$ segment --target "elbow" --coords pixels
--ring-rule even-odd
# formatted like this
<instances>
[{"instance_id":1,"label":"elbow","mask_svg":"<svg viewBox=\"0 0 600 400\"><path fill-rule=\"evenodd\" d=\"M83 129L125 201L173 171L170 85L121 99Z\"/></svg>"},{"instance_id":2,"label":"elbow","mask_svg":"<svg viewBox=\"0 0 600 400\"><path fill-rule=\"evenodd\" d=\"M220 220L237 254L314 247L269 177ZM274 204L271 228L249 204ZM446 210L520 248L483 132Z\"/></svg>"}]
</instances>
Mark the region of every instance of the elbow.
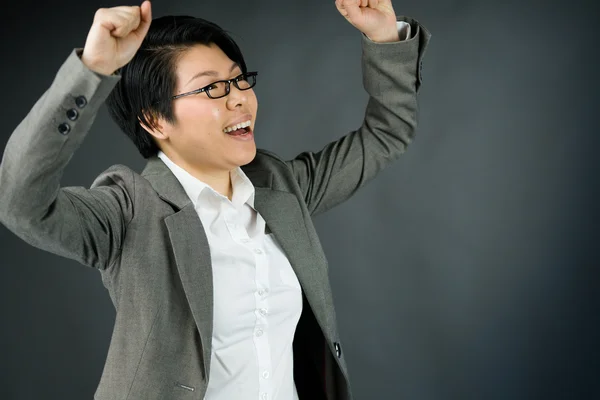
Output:
<instances>
[{"instance_id":1,"label":"elbow","mask_svg":"<svg viewBox=\"0 0 600 400\"><path fill-rule=\"evenodd\" d=\"M26 232L31 232L34 225L35 227L34 221L31 217L27 217L18 206L14 206L2 197L0 197L0 223L21 238Z\"/></svg>"},{"instance_id":2,"label":"elbow","mask_svg":"<svg viewBox=\"0 0 600 400\"><path fill-rule=\"evenodd\" d=\"M8 188L0 183L0 223L19 236L28 236L32 234L40 224L40 219L37 214L31 206L31 202L27 201L27 196L21 195L17 189L12 187Z\"/></svg>"}]
</instances>

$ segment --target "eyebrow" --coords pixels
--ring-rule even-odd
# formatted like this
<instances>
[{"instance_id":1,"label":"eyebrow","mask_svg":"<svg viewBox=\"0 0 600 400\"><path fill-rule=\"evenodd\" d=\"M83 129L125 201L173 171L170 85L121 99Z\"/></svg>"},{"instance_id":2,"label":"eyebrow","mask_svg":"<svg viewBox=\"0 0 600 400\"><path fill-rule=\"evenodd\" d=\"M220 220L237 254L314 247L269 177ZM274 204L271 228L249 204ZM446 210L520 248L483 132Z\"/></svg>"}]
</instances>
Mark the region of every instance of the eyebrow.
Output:
<instances>
[{"instance_id":1,"label":"eyebrow","mask_svg":"<svg viewBox=\"0 0 600 400\"><path fill-rule=\"evenodd\" d=\"M213 76L218 77L219 73L217 71L211 70L206 70L208 71L203 71L196 74L185 84L186 86L192 81L200 77L205 76ZM231 67L229 72L231 73L236 67L241 68L238 63L234 62Z\"/></svg>"}]
</instances>

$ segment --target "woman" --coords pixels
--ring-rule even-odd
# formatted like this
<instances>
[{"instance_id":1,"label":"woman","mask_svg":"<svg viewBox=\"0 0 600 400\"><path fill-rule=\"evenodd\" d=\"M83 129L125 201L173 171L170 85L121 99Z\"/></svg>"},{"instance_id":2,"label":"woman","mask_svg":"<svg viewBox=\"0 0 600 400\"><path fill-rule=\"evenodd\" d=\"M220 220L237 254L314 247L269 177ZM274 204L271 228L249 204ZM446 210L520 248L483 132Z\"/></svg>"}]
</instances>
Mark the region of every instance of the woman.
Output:
<instances>
[{"instance_id":1,"label":"woman","mask_svg":"<svg viewBox=\"0 0 600 400\"><path fill-rule=\"evenodd\" d=\"M257 73L248 70L237 44L214 23L191 17L162 17L151 22L151 5L147 0L139 7L102 8L96 14L83 50L75 50L61 67L53 83L10 137L0 168L0 221L28 243L98 269L117 311L114 332L95 399L203 399L212 400L273 399L351 399L350 384L327 275L327 263L310 218L342 202L403 152L416 130L416 94L421 81L419 66L430 36L415 20L395 16L390 0L336 0L337 10L362 33L364 83L370 99L362 126L316 153L303 153L288 162L267 151L255 149L254 132L258 102L253 91ZM90 189L58 186L65 166L88 132L98 109L105 100L115 121L132 140L148 163L141 175L122 165L112 166L95 180Z\"/></svg>"}]
</instances>

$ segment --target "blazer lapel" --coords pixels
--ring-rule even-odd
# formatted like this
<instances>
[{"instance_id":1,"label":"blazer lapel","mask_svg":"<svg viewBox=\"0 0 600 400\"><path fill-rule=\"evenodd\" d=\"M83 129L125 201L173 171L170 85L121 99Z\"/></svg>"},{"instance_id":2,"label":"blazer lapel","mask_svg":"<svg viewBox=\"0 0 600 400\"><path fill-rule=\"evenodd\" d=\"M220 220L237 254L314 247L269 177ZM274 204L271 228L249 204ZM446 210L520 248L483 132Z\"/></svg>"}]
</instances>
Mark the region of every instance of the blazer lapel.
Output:
<instances>
[{"instance_id":1,"label":"blazer lapel","mask_svg":"<svg viewBox=\"0 0 600 400\"><path fill-rule=\"evenodd\" d=\"M151 184L161 198L174 208L175 213L165 218L165 223L167 227L177 267L187 299L199 333L202 345L204 369L208 378L210 371L210 367L213 319L213 279L209 244L203 227L192 202L177 179L163 162L157 157L153 157L149 161L142 174Z\"/></svg>"},{"instance_id":2,"label":"blazer lapel","mask_svg":"<svg viewBox=\"0 0 600 400\"><path fill-rule=\"evenodd\" d=\"M331 332L328 322L327 306L333 307L330 291L324 289L324 284L328 283L327 269L323 261L317 257L304 224L304 216L296 196L290 193L271 189L272 181L272 172L264 170L244 170L255 187L255 208L265 220L267 225L270 229L286 254L315 316L324 333Z\"/></svg>"},{"instance_id":3,"label":"blazer lapel","mask_svg":"<svg viewBox=\"0 0 600 400\"><path fill-rule=\"evenodd\" d=\"M210 367L213 319L213 281L211 259L209 245L202 225L193 204L189 203L180 211L166 218L165 222L168 229L176 263L187 299L198 329L203 347L203 359L207 378L210 372Z\"/></svg>"}]
</instances>

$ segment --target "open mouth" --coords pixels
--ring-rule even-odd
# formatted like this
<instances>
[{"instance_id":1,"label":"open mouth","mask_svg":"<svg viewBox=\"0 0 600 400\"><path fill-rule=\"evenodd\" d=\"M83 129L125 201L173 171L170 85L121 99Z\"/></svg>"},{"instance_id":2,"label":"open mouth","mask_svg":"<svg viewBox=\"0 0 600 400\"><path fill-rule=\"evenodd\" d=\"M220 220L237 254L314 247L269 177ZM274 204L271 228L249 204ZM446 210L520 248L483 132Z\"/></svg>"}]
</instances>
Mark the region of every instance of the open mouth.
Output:
<instances>
[{"instance_id":1,"label":"open mouth","mask_svg":"<svg viewBox=\"0 0 600 400\"><path fill-rule=\"evenodd\" d=\"M241 128L227 132L225 133L231 136L243 136L248 134L252 131L250 127L243 127Z\"/></svg>"},{"instance_id":2,"label":"open mouth","mask_svg":"<svg viewBox=\"0 0 600 400\"><path fill-rule=\"evenodd\" d=\"M249 118L248 120L238 123L235 125L230 126L223 129L223 132L231 136L242 136L247 135L252 132L251 125L251 121Z\"/></svg>"}]
</instances>

